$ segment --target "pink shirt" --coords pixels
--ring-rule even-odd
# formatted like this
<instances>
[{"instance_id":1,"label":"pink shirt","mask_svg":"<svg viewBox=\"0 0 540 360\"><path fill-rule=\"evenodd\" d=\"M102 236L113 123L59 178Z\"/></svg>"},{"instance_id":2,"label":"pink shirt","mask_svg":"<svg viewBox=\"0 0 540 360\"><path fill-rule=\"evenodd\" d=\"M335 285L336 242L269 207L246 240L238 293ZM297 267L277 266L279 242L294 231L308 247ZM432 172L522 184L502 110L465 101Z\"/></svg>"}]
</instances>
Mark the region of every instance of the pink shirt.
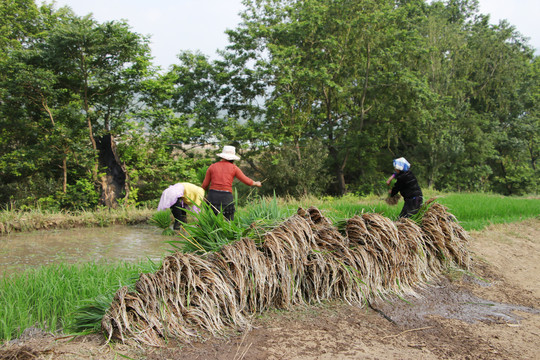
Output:
<instances>
[{"instance_id":1,"label":"pink shirt","mask_svg":"<svg viewBox=\"0 0 540 360\"><path fill-rule=\"evenodd\" d=\"M186 208L196 213L200 213L200 208L196 205L200 205L204 196L204 191L198 186L188 183L177 183L170 186L162 192L159 204L157 210L160 211L170 208L176 203L179 198L182 198L182 207ZM196 203L191 203L192 200ZM188 199L184 199L185 196Z\"/></svg>"}]
</instances>

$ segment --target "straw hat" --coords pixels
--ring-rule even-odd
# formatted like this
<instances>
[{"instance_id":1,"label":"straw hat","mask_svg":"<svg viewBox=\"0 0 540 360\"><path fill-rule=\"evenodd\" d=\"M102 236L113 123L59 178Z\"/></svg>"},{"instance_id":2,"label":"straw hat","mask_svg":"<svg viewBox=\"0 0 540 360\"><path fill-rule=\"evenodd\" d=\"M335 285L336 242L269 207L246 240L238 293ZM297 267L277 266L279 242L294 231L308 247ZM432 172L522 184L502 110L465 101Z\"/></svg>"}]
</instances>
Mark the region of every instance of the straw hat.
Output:
<instances>
[{"instance_id":1,"label":"straw hat","mask_svg":"<svg viewBox=\"0 0 540 360\"><path fill-rule=\"evenodd\" d=\"M241 158L240 157L236 155L234 146L224 146L223 151L216 155L224 159L229 160L238 160Z\"/></svg>"}]
</instances>

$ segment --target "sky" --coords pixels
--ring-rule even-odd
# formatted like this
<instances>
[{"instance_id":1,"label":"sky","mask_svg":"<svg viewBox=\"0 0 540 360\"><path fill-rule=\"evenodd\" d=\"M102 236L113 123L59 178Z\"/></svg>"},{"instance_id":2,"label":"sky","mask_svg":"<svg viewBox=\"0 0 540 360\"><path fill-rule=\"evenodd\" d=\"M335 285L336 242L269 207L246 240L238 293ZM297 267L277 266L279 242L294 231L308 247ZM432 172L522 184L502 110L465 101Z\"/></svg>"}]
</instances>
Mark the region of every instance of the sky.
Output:
<instances>
[{"instance_id":1,"label":"sky","mask_svg":"<svg viewBox=\"0 0 540 360\"><path fill-rule=\"evenodd\" d=\"M92 13L94 19L100 22L115 20L125 20L134 32L150 36L150 45L155 64L161 66L165 71L171 64L178 63L177 54L184 50L198 51L212 58L216 58L216 50L224 48L228 43L225 29L234 29L240 21L239 13L243 9L242 0L55 0L56 7L69 6L77 15L82 16ZM479 13L490 14L492 24L498 24L501 19L505 19L523 35L529 38L529 45L536 49L535 54L540 54L540 0L479 0Z\"/></svg>"}]
</instances>

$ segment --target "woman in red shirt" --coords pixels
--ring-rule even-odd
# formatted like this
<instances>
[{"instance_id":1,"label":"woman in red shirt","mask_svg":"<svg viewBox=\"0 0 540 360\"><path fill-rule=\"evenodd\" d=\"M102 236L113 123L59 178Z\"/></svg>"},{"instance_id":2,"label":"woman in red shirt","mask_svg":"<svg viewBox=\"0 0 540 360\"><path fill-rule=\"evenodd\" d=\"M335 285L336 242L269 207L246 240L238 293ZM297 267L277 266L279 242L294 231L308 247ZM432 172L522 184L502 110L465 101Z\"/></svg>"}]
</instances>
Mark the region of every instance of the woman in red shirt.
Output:
<instances>
[{"instance_id":1,"label":"woman in red shirt","mask_svg":"<svg viewBox=\"0 0 540 360\"><path fill-rule=\"evenodd\" d=\"M234 215L235 209L232 191L232 184L235 177L247 185L261 187L261 182L252 180L243 173L233 162L241 158L235 154L235 147L231 146L224 146L223 151L217 155L223 159L211 165L208 169L202 185L202 188L208 191L207 200L211 205L213 210L216 214L222 211L225 218L231 221L234 220Z\"/></svg>"}]
</instances>

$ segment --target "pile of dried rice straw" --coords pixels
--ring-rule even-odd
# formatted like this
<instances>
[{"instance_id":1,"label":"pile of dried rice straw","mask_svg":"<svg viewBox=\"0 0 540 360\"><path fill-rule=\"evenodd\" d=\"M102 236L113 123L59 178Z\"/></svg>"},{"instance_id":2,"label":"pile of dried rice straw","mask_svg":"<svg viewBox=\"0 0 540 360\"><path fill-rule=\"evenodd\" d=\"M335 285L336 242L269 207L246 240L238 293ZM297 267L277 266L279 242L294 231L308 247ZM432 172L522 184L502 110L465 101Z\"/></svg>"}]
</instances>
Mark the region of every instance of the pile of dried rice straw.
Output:
<instances>
[{"instance_id":1,"label":"pile of dried rice straw","mask_svg":"<svg viewBox=\"0 0 540 360\"><path fill-rule=\"evenodd\" d=\"M469 269L470 257L466 247L468 235L446 208L434 201L425 213L420 225L409 219L400 219L395 222L379 214L365 213L347 220L345 232L341 232L315 208L303 209L264 235L264 241L258 245L248 237L224 247L220 252L197 255L178 252L165 258L161 268L156 273L142 274L131 292L125 287L117 292L110 309L102 319L102 328L109 339L161 346L168 337L187 341L204 333L218 335L231 328L249 328L251 316L271 308L287 309L296 304L307 304L333 299L338 299L361 306L376 297L391 293L414 294L414 288L439 275L449 265Z\"/></svg>"}]
</instances>

